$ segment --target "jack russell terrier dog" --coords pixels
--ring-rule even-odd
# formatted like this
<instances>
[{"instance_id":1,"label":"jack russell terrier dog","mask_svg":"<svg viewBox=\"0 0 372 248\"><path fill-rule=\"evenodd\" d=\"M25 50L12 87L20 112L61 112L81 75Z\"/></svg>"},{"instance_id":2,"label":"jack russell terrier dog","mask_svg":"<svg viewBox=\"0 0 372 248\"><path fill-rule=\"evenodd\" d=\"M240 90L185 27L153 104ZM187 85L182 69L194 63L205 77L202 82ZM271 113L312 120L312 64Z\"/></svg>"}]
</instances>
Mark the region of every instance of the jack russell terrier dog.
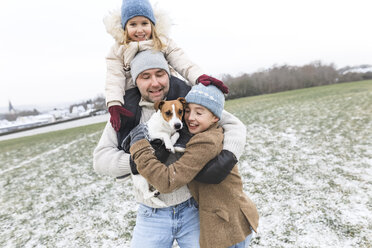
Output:
<instances>
[{"instance_id":1,"label":"jack russell terrier dog","mask_svg":"<svg viewBox=\"0 0 372 248\"><path fill-rule=\"evenodd\" d=\"M172 145L174 145L178 139L180 135L177 131L183 128L183 124L182 120L186 103L186 99L180 96L177 100L167 101L158 101L153 105L156 111L147 122L148 133L150 140L161 139L164 143L166 149L173 153L178 152L183 152L184 148L176 148ZM132 175L133 183L135 187L141 191L143 195L145 200L151 200L152 202L160 207L166 207L165 203L156 197L160 194L155 188L149 185L145 178L139 174L137 175Z\"/></svg>"},{"instance_id":2,"label":"jack russell terrier dog","mask_svg":"<svg viewBox=\"0 0 372 248\"><path fill-rule=\"evenodd\" d=\"M186 103L186 99L180 96L177 100L169 101L159 101L154 104L154 107L156 111L147 122L149 136L151 140L160 139L164 142L166 149L175 154L175 149L173 146L179 138L178 130L182 129L183 125L182 120Z\"/></svg>"}]
</instances>

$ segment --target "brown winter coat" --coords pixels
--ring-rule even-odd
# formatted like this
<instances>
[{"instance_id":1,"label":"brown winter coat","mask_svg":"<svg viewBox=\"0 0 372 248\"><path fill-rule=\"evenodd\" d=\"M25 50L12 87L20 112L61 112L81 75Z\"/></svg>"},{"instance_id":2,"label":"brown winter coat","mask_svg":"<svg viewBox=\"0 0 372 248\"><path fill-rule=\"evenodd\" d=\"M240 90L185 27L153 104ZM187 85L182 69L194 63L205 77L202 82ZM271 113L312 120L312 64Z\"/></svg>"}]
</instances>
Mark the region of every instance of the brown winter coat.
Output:
<instances>
[{"instance_id":1,"label":"brown winter coat","mask_svg":"<svg viewBox=\"0 0 372 248\"><path fill-rule=\"evenodd\" d=\"M145 177L148 181L151 184L162 193L168 193L188 183L192 195L199 204L200 222L200 246L203 248L225 248L235 244L241 242L251 233L250 226L256 231L258 224L258 213L255 205L246 195L243 191L242 181L238 171L238 167L236 165L224 181L219 184L205 184L192 180L205 165L209 161L221 152L223 144L223 129L215 124L206 131L193 136L188 143L184 154L180 159L168 167L158 161L154 154L152 147L147 140L141 140L134 144L130 149L133 158L141 175Z\"/></svg>"}]
</instances>

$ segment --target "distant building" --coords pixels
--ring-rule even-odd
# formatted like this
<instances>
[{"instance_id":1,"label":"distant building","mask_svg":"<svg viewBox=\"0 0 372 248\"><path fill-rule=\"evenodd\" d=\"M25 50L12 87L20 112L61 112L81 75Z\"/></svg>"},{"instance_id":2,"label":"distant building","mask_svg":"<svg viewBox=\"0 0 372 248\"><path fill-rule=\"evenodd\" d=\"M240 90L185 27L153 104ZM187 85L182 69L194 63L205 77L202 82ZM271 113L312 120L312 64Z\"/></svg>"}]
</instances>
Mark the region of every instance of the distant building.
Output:
<instances>
[{"instance_id":1,"label":"distant building","mask_svg":"<svg viewBox=\"0 0 372 248\"><path fill-rule=\"evenodd\" d=\"M50 114L54 116L55 120L61 120L70 118L70 114L68 109L59 109L55 108L54 110L48 112L48 114Z\"/></svg>"}]
</instances>

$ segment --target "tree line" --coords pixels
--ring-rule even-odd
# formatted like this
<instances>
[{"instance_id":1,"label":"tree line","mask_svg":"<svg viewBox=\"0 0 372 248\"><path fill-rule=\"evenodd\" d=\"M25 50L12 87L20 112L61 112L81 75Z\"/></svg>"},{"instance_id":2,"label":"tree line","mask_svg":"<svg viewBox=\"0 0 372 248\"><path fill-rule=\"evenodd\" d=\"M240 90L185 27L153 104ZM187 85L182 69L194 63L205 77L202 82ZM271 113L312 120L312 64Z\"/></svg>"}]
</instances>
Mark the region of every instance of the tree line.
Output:
<instances>
[{"instance_id":1,"label":"tree line","mask_svg":"<svg viewBox=\"0 0 372 248\"><path fill-rule=\"evenodd\" d=\"M95 98L84 101L78 103L72 104L69 107L69 112L72 113L72 109L77 106L83 106L86 111L88 109L88 105L93 105L93 108L97 110L104 110L106 109L106 105L104 96L103 95L99 95L95 97Z\"/></svg>"},{"instance_id":2,"label":"tree line","mask_svg":"<svg viewBox=\"0 0 372 248\"><path fill-rule=\"evenodd\" d=\"M363 65L352 67L348 66L340 69L336 69L334 64L324 64L318 60L309 64L302 66L276 65L268 69L263 70L250 74L246 73L236 77L226 74L222 75L222 80L229 88L229 93L225 99L233 99L243 97L265 94L310 87L346 82L358 81L372 79L372 65ZM70 114L74 106L83 105L86 110L88 104L93 104L95 110L106 110L105 98L102 94L95 98L69 105ZM6 119L10 121L14 121L20 116L39 115L40 113L37 109L31 110L17 111L10 113L0 114L0 119Z\"/></svg>"},{"instance_id":3,"label":"tree line","mask_svg":"<svg viewBox=\"0 0 372 248\"><path fill-rule=\"evenodd\" d=\"M345 67L340 69L336 69L334 64L324 64L318 60L309 64L302 66L290 66L288 65L274 66L270 68L250 74L244 74L236 77L226 74L222 76L222 80L229 88L229 93L226 99L231 99L250 96L273 93L277 92L311 87L346 82L358 81L372 79L372 71L368 70L364 72L363 69L372 67L369 65L363 65L355 67Z\"/></svg>"}]
</instances>

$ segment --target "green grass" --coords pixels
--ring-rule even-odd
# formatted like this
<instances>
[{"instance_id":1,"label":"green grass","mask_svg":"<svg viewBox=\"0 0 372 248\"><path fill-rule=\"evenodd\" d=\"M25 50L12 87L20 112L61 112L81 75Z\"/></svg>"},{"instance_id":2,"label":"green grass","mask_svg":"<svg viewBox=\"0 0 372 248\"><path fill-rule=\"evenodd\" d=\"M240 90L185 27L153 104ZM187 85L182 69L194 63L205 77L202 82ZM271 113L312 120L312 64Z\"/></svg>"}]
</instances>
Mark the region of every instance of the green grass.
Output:
<instances>
[{"instance_id":1,"label":"green grass","mask_svg":"<svg viewBox=\"0 0 372 248\"><path fill-rule=\"evenodd\" d=\"M252 240L252 247L372 247L372 129L372 80L324 86L226 101L226 109L243 121L247 128L247 144L239 165L244 184L244 190L257 205L260 215L259 234ZM0 142L0 247L128 247L135 220L135 203L130 182L118 183L111 178L97 175L92 169L92 153L101 135L105 123L92 125L9 140Z\"/></svg>"}]
</instances>

